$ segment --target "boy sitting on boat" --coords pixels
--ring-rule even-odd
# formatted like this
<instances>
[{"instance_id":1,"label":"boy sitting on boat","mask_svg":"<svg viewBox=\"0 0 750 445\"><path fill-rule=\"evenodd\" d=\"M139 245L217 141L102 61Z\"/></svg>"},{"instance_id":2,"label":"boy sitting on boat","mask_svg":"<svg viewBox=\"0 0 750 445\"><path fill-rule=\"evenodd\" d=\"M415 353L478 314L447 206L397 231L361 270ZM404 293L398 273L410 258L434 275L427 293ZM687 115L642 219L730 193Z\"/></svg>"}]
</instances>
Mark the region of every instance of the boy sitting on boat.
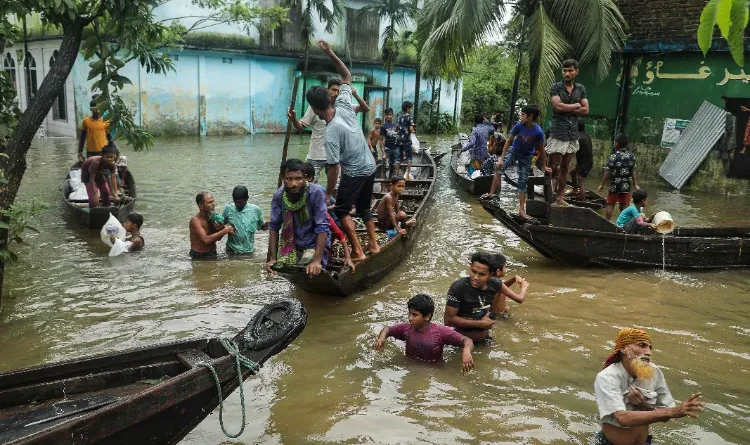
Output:
<instances>
[{"instance_id":1,"label":"boy sitting on boat","mask_svg":"<svg viewBox=\"0 0 750 445\"><path fill-rule=\"evenodd\" d=\"M494 326L495 320L498 316L507 317L505 305L505 295L520 303L524 301L528 286L528 282L520 277L516 277L504 283L497 278L505 274L505 258L482 252L477 252L471 256L471 262L468 272L469 276L458 279L451 286L448 291L444 319L446 325L454 328L460 333L477 342L485 340L489 337L489 330ZM521 283L521 294L516 294L507 287L515 283Z\"/></svg>"},{"instance_id":2,"label":"boy sitting on boat","mask_svg":"<svg viewBox=\"0 0 750 445\"><path fill-rule=\"evenodd\" d=\"M326 249L330 246L328 213L326 203L326 191L320 186L308 183L305 178L305 164L298 159L288 159L282 164L283 178L283 186L274 193L271 205L269 229L270 233L266 268L269 273L274 273L273 269L287 265L292 266L296 265L305 266L307 275L312 276L320 274L327 265Z\"/></svg>"},{"instance_id":3,"label":"boy sitting on boat","mask_svg":"<svg viewBox=\"0 0 750 445\"><path fill-rule=\"evenodd\" d=\"M403 193L406 186L405 178L401 176L393 176L391 180L391 189L380 201L377 208L377 223L379 228L386 231L388 235L388 239L395 237L398 233L402 234L406 234L405 227L412 227L416 225L416 219L409 219L407 214L400 208L399 197Z\"/></svg>"},{"instance_id":4,"label":"boy sitting on boat","mask_svg":"<svg viewBox=\"0 0 750 445\"><path fill-rule=\"evenodd\" d=\"M408 323L400 323L382 329L374 345L374 350L381 350L387 338L391 337L405 341L406 356L412 359L427 362L438 362L442 359L444 345L462 346L462 369L466 372L472 369L474 365L472 356L473 344L472 340L462 335L446 326L432 323L434 311L434 301L426 294L417 294L407 302L408 312Z\"/></svg>"},{"instance_id":5,"label":"boy sitting on boat","mask_svg":"<svg viewBox=\"0 0 750 445\"><path fill-rule=\"evenodd\" d=\"M632 202L626 209L621 212L616 221L616 225L628 233L637 233L650 228L653 229L657 227L652 222L652 218L646 218L642 213L642 208L647 207L647 192L643 190L637 190L632 193Z\"/></svg>"},{"instance_id":6,"label":"boy sitting on boat","mask_svg":"<svg viewBox=\"0 0 750 445\"><path fill-rule=\"evenodd\" d=\"M544 148L544 131L536 122L541 112L537 105L527 105L522 108L519 122L513 127L503 147L502 153L496 165L493 182L488 194L482 195L485 199L493 195L500 189L502 174L511 166L517 164L518 173L519 215L525 219L529 218L525 211L527 179L532 168L532 159L537 151L542 155L542 169L549 174L552 170L546 164L546 156Z\"/></svg>"}]
</instances>

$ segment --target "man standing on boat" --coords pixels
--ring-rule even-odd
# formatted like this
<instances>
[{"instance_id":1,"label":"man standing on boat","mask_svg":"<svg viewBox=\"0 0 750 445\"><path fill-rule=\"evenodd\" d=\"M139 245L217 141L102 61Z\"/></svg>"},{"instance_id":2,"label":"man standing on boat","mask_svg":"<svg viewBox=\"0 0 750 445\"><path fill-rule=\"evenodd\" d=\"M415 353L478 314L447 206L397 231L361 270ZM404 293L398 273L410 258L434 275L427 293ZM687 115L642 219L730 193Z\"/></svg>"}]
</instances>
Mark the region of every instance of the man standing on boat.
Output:
<instances>
[{"instance_id":1,"label":"man standing on boat","mask_svg":"<svg viewBox=\"0 0 750 445\"><path fill-rule=\"evenodd\" d=\"M326 161L325 141L326 127L326 122L313 112L312 107L309 107L301 120L297 119L295 110L289 109L287 115L296 129L300 132L304 131L307 126L311 127L311 136L309 148L306 160L314 166L315 170L314 182L318 184L320 177L320 172L325 169ZM328 94L331 101L334 103L339 94L341 86L341 80L336 78L328 79ZM368 105L352 88L352 96L357 100L358 105L353 108L355 113L367 113L370 109Z\"/></svg>"},{"instance_id":2,"label":"man standing on boat","mask_svg":"<svg viewBox=\"0 0 750 445\"><path fill-rule=\"evenodd\" d=\"M648 333L640 329L626 328L619 332L614 349L605 361L603 370L598 373L594 386L599 418L602 423L602 429L595 438L594 445L649 445L653 442L649 432L649 425L687 416L696 417L703 409L704 404L698 400L700 393L694 394L680 404L676 404L667 385L662 371L651 362L652 350L652 342Z\"/></svg>"},{"instance_id":3,"label":"man standing on boat","mask_svg":"<svg viewBox=\"0 0 750 445\"><path fill-rule=\"evenodd\" d=\"M371 200L375 177L376 165L360 126L351 103L351 87L352 75L346 66L333 52L326 41L320 40L317 44L331 59L342 78L341 88L333 109L327 89L320 86L311 87L306 93L306 98L315 114L327 123L326 133L327 193L327 199L333 197L339 172L342 168L342 174L337 193L334 212L341 222L340 226L346 235L352 247L352 261L364 260L365 255L356 233L354 222L350 214L353 206L366 226L369 240L368 248L371 254L377 254L380 249L377 242L374 223L370 210Z\"/></svg>"},{"instance_id":4,"label":"man standing on boat","mask_svg":"<svg viewBox=\"0 0 750 445\"><path fill-rule=\"evenodd\" d=\"M215 202L213 197L210 193L204 192L200 192L196 197L196 203L200 211L191 219L189 227L191 248L188 255L193 259L213 259L217 257L217 252L216 243L227 234L233 234L234 232L232 225L226 225L220 226L214 212L215 206Z\"/></svg>"},{"instance_id":5,"label":"man standing on boat","mask_svg":"<svg viewBox=\"0 0 750 445\"><path fill-rule=\"evenodd\" d=\"M569 168L573 157L579 148L578 121L579 117L589 115L589 106L585 87L581 84L575 82L579 69L578 61L571 59L563 60L562 69L563 81L553 84L550 91L553 114L551 122L550 136L546 146L546 152L550 160L553 183L557 192L556 203L562 206Z\"/></svg>"}]
</instances>

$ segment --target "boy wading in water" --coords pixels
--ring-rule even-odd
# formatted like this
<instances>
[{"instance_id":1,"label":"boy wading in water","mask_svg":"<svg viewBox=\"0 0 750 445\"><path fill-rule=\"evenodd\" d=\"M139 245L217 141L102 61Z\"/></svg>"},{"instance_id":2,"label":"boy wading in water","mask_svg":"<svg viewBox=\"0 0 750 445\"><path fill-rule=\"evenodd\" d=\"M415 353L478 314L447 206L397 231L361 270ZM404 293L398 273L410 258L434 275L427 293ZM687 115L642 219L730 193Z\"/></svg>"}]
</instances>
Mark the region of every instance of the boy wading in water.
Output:
<instances>
[{"instance_id":1,"label":"boy wading in water","mask_svg":"<svg viewBox=\"0 0 750 445\"><path fill-rule=\"evenodd\" d=\"M427 362L437 362L442 360L444 345L463 346L462 361L462 368L464 372L471 370L474 365L472 356L473 344L472 340L443 325L431 323L434 311L434 304L431 298L424 294L418 294L410 299L407 304L408 310L408 323L401 323L382 329L374 345L375 350L381 350L387 338L392 337L406 342L406 355L411 359Z\"/></svg>"},{"instance_id":2,"label":"boy wading in water","mask_svg":"<svg viewBox=\"0 0 750 445\"><path fill-rule=\"evenodd\" d=\"M589 114L589 106L585 87L581 84L575 82L579 69L579 63L573 59L569 59L562 62L562 71L563 81L553 84L550 91L553 113L550 131L550 136L545 150L550 159L550 165L552 172L553 185L557 191L556 203L560 206L564 204L563 200L569 168L574 154L579 150L578 135L578 118Z\"/></svg>"},{"instance_id":3,"label":"boy wading in water","mask_svg":"<svg viewBox=\"0 0 750 445\"><path fill-rule=\"evenodd\" d=\"M319 40L318 45L331 59L342 78L342 85L333 109L328 93L324 87L316 86L310 88L306 93L306 98L316 115L327 122L326 133L326 160L328 168L327 178L326 201L333 197L340 167L342 174L336 198L335 213L341 223L341 227L351 243L353 260L358 261L367 258L357 237L354 222L350 214L352 207L356 207L357 214L366 226L369 240L368 249L374 255L380 252L375 231L375 224L370 211L370 207L375 177L376 164L369 150L368 144L355 115L352 105L351 85L352 75L343 62L337 57L324 40Z\"/></svg>"},{"instance_id":4,"label":"boy wading in water","mask_svg":"<svg viewBox=\"0 0 750 445\"><path fill-rule=\"evenodd\" d=\"M391 180L391 191L386 194L379 202L377 209L378 226L382 229L388 232L394 230L401 234L406 234L406 230L402 225L406 227L412 227L416 225L416 219L409 220L407 214L400 209L399 197L403 192L406 186L406 182L404 178L400 176L394 176ZM389 233L389 239L397 235Z\"/></svg>"},{"instance_id":5,"label":"boy wading in water","mask_svg":"<svg viewBox=\"0 0 750 445\"><path fill-rule=\"evenodd\" d=\"M493 181L489 193L481 197L485 199L493 195L500 189L502 176L508 167L517 164L518 174L518 190L520 203L519 214L522 218L529 218L525 211L526 199L526 189L528 177L532 167L532 159L537 149L542 157L542 167L545 172L552 172L546 165L546 158L544 148L544 132L536 122L540 112L537 105L527 105L522 108L520 120L512 129L509 137L504 144L502 154L496 165Z\"/></svg>"},{"instance_id":6,"label":"boy wading in water","mask_svg":"<svg viewBox=\"0 0 750 445\"><path fill-rule=\"evenodd\" d=\"M635 157L628 149L629 139L626 134L622 133L615 138L615 152L608 159L605 165L606 170L600 184L597 189L600 193L603 189L605 182L609 180L610 185L606 201L605 217L610 220L612 216L615 204L619 204L620 211L622 211L630 204L631 196L631 187L638 191L637 179L635 171L636 161Z\"/></svg>"}]
</instances>

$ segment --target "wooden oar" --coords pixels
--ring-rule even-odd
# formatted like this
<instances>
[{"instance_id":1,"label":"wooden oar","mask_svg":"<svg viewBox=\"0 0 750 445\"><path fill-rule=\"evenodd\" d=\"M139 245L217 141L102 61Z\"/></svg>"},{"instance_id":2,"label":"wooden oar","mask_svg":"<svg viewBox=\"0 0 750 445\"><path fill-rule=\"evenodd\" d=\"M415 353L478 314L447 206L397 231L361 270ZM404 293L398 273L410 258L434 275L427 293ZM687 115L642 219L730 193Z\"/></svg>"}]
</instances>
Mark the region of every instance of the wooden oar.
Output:
<instances>
[{"instance_id":1,"label":"wooden oar","mask_svg":"<svg viewBox=\"0 0 750 445\"><path fill-rule=\"evenodd\" d=\"M286 133L283 147L282 156L282 163L287 159L288 147L291 134L292 125L292 121L293 120L289 119L287 125ZM290 105L290 110L294 110L296 102L297 95L300 77L301 77L301 72L295 70L294 77L295 75L292 97ZM280 187L282 182L282 178L280 174L279 176L277 186Z\"/></svg>"}]
</instances>

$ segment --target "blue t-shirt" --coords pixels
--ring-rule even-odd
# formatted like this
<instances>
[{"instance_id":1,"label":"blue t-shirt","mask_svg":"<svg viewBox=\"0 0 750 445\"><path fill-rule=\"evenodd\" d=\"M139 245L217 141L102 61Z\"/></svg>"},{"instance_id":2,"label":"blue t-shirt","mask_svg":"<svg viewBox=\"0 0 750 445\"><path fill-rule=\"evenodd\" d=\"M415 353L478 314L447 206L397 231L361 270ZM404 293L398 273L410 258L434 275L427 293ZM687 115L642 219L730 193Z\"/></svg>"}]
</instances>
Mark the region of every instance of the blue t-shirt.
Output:
<instances>
[{"instance_id":1,"label":"blue t-shirt","mask_svg":"<svg viewBox=\"0 0 750 445\"><path fill-rule=\"evenodd\" d=\"M515 137L512 144L512 148L520 157L532 157L538 145L544 143L544 132L538 124L535 124L530 128L519 121L511 130L511 135Z\"/></svg>"},{"instance_id":2,"label":"blue t-shirt","mask_svg":"<svg viewBox=\"0 0 750 445\"><path fill-rule=\"evenodd\" d=\"M380 128L380 132L381 136L385 138L385 146L392 149L397 147L397 143L398 131L397 124L393 122L384 122Z\"/></svg>"},{"instance_id":3,"label":"blue t-shirt","mask_svg":"<svg viewBox=\"0 0 750 445\"><path fill-rule=\"evenodd\" d=\"M615 224L619 227L623 227L629 221L634 218L638 218L640 216L640 212L635 204L631 203L626 209L621 212Z\"/></svg>"}]
</instances>

